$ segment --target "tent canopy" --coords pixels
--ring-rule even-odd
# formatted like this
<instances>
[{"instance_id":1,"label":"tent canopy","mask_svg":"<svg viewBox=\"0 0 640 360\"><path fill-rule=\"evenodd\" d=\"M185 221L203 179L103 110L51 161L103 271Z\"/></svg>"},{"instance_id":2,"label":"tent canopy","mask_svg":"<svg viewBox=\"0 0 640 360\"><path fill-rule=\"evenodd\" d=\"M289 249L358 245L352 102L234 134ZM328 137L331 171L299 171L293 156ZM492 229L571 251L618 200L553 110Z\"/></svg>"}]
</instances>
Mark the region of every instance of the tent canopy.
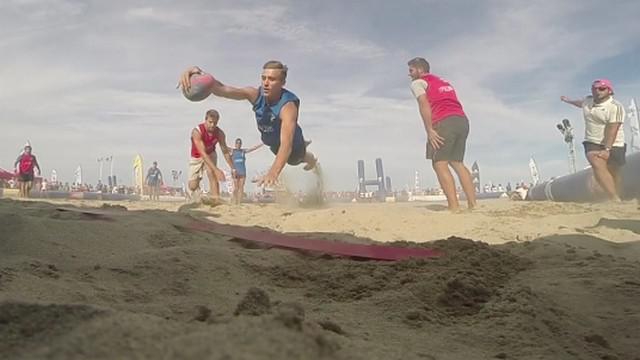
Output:
<instances>
[{"instance_id":1,"label":"tent canopy","mask_svg":"<svg viewBox=\"0 0 640 360\"><path fill-rule=\"evenodd\" d=\"M13 179L15 176L16 175L12 172L10 172L1 168L0 169L0 179L3 180L8 180L6 181Z\"/></svg>"}]
</instances>

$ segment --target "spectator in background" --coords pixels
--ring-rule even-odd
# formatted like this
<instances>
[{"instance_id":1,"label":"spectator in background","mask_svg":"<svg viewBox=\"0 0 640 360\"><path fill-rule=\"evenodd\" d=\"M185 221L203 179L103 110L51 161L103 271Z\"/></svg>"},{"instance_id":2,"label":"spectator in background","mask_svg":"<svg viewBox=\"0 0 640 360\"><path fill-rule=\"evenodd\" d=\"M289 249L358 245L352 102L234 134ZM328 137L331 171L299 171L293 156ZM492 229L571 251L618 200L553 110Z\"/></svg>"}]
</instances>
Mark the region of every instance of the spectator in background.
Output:
<instances>
[{"instance_id":1,"label":"spectator in background","mask_svg":"<svg viewBox=\"0 0 640 360\"><path fill-rule=\"evenodd\" d=\"M623 123L625 116L624 106L613 98L614 92L611 81L604 79L596 79L591 86L591 95L583 99L572 100L565 96L561 96L561 101L582 108L585 124L585 138L583 143L587 159L592 167L595 179L605 192L611 201L620 202L621 194L621 183L620 170L625 163L626 145L624 139Z\"/></svg>"},{"instance_id":2,"label":"spectator in background","mask_svg":"<svg viewBox=\"0 0 640 360\"><path fill-rule=\"evenodd\" d=\"M159 189L163 182L163 177L161 171L157 165L157 161L154 161L152 167L149 168L146 178L146 182L149 188L150 192L150 200L159 200Z\"/></svg>"},{"instance_id":3,"label":"spectator in background","mask_svg":"<svg viewBox=\"0 0 640 360\"><path fill-rule=\"evenodd\" d=\"M235 172L233 172L233 185L234 183L232 202L239 205L242 201L244 194L244 189L246 178L246 154L256 150L262 146L263 146L262 142L250 148L242 148L242 140L238 137L235 141L235 146L232 150L231 155L234 164Z\"/></svg>"},{"instance_id":4,"label":"spectator in background","mask_svg":"<svg viewBox=\"0 0 640 360\"><path fill-rule=\"evenodd\" d=\"M19 190L19 196L23 198L28 198L33 185L34 176L35 174L34 169L38 169L38 174L42 173L36 158L32 153L32 147L28 142L24 148L24 152L18 156L14 164L15 172L18 176Z\"/></svg>"}]
</instances>

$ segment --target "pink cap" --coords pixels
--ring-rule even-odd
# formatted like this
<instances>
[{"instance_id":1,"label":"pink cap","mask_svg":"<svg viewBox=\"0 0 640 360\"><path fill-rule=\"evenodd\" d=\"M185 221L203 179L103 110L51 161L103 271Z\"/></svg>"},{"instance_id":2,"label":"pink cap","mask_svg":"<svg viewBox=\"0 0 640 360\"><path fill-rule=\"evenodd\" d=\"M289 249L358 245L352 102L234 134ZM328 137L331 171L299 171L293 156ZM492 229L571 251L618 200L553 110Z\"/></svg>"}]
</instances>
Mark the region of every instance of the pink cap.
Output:
<instances>
[{"instance_id":1,"label":"pink cap","mask_svg":"<svg viewBox=\"0 0 640 360\"><path fill-rule=\"evenodd\" d=\"M614 91L613 88L611 81L606 79L597 79L593 81L592 86L594 88L601 87L605 87L609 89L612 93Z\"/></svg>"}]
</instances>

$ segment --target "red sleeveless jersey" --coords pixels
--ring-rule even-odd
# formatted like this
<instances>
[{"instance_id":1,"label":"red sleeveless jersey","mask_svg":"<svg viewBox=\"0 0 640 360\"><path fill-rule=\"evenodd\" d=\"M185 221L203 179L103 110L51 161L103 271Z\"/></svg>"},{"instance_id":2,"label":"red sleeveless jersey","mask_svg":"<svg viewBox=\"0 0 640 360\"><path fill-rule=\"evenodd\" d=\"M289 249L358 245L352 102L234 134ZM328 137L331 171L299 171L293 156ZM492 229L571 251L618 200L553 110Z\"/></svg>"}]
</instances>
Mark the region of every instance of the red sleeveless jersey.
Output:
<instances>
[{"instance_id":1,"label":"red sleeveless jersey","mask_svg":"<svg viewBox=\"0 0 640 360\"><path fill-rule=\"evenodd\" d=\"M216 144L218 143L218 128L216 127L213 134L208 132L205 127L204 123L198 125L197 129L198 129L201 135L205 148L206 154L210 154L214 152ZM193 138L191 140L191 157L195 158L199 158L202 156L198 150L195 145Z\"/></svg>"},{"instance_id":2,"label":"red sleeveless jersey","mask_svg":"<svg viewBox=\"0 0 640 360\"><path fill-rule=\"evenodd\" d=\"M432 123L434 124L450 116L466 116L462 106L458 99L455 91L449 82L436 76L431 74L427 74L421 78L426 81L428 85L426 95L432 109Z\"/></svg>"},{"instance_id":3,"label":"red sleeveless jersey","mask_svg":"<svg viewBox=\"0 0 640 360\"><path fill-rule=\"evenodd\" d=\"M24 153L21 156L19 164L19 172L22 174L32 174L34 170L35 161L34 160L34 156L29 154Z\"/></svg>"}]
</instances>

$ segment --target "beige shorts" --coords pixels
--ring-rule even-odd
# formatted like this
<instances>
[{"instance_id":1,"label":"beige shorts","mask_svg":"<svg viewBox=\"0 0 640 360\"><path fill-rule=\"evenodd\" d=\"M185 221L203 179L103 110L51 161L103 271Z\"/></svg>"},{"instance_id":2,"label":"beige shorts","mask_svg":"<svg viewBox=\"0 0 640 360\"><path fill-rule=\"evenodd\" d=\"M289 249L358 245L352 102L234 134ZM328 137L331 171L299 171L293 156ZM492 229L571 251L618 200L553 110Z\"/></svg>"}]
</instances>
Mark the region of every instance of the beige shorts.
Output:
<instances>
[{"instance_id":1,"label":"beige shorts","mask_svg":"<svg viewBox=\"0 0 640 360\"><path fill-rule=\"evenodd\" d=\"M189 163L189 181L197 181L201 180L206 172L206 164L203 158L195 158L191 157ZM211 154L211 158L215 165L216 163L216 158L215 154Z\"/></svg>"}]
</instances>

